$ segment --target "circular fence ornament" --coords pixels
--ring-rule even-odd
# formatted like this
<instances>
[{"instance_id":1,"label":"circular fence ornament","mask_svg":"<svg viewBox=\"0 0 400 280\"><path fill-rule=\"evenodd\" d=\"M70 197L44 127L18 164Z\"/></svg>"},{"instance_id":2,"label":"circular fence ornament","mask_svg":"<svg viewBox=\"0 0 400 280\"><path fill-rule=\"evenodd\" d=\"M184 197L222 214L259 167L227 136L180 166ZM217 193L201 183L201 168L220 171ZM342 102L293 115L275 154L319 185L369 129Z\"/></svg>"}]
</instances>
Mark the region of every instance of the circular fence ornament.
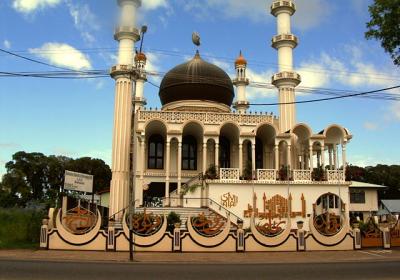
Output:
<instances>
[{"instance_id":1,"label":"circular fence ornament","mask_svg":"<svg viewBox=\"0 0 400 280\"><path fill-rule=\"evenodd\" d=\"M146 209L143 210L145 211L133 214L132 213L130 224L131 222L132 230L136 235L144 236L148 236L152 235L158 231L161 227L163 223L163 217L158 215L155 215L151 213L147 213ZM127 215L127 224L129 224L129 220Z\"/></svg>"},{"instance_id":2,"label":"circular fence ornament","mask_svg":"<svg viewBox=\"0 0 400 280\"><path fill-rule=\"evenodd\" d=\"M331 236L335 235L340 232L343 226L344 216L344 205L341 199L337 195L330 193L323 195L319 197L317 201L314 205L314 210L313 223L316 230L321 234L325 236Z\"/></svg>"},{"instance_id":3,"label":"circular fence ornament","mask_svg":"<svg viewBox=\"0 0 400 280\"><path fill-rule=\"evenodd\" d=\"M71 233L78 235L87 233L91 231L95 226L97 222L97 215L91 211L82 207L79 205L67 211L65 215L62 218L63 224L67 230Z\"/></svg>"}]
</instances>

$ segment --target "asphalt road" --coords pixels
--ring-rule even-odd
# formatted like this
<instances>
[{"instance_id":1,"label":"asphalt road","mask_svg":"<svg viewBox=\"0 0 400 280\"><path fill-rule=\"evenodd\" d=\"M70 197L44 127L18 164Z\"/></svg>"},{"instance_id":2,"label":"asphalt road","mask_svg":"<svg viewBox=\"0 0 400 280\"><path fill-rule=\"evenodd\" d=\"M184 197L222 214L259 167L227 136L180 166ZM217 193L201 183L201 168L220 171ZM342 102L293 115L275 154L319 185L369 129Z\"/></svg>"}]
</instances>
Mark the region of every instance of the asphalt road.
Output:
<instances>
[{"instance_id":1,"label":"asphalt road","mask_svg":"<svg viewBox=\"0 0 400 280\"><path fill-rule=\"evenodd\" d=\"M26 261L0 261L0 279L38 279L45 280L50 279L58 280L71 279L76 280L81 279L106 280L133 279L160 279L164 280L173 279L270 279L276 280L281 279L338 279L342 280L349 279L400 279L400 262L381 262L306 264L227 264L183 264L121 263L89 263Z\"/></svg>"}]
</instances>

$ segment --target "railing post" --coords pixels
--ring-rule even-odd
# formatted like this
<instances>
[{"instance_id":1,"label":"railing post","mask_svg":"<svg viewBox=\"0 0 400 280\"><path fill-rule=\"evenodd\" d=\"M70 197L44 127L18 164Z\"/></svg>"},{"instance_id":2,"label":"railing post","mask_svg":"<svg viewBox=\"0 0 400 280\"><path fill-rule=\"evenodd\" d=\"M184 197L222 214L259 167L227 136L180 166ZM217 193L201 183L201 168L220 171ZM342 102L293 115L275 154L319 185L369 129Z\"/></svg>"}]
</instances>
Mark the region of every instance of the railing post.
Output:
<instances>
[{"instance_id":1,"label":"railing post","mask_svg":"<svg viewBox=\"0 0 400 280\"><path fill-rule=\"evenodd\" d=\"M306 246L305 243L305 232L303 228L304 223L302 221L298 221L300 222L297 222L297 231L298 247L298 251L305 251Z\"/></svg>"},{"instance_id":2,"label":"railing post","mask_svg":"<svg viewBox=\"0 0 400 280\"><path fill-rule=\"evenodd\" d=\"M49 219L46 218L42 220L42 224L40 232L40 248L43 249L48 249L48 225Z\"/></svg>"},{"instance_id":3,"label":"railing post","mask_svg":"<svg viewBox=\"0 0 400 280\"><path fill-rule=\"evenodd\" d=\"M361 231L360 231L358 223L353 225L354 226L353 230L354 240L354 249L358 250L361 249Z\"/></svg>"},{"instance_id":4,"label":"railing post","mask_svg":"<svg viewBox=\"0 0 400 280\"><path fill-rule=\"evenodd\" d=\"M181 232L180 225L181 227L180 223L176 223L174 224L173 239L173 250L174 252L178 252L182 251L181 247L181 243L180 232Z\"/></svg>"},{"instance_id":5,"label":"railing post","mask_svg":"<svg viewBox=\"0 0 400 280\"><path fill-rule=\"evenodd\" d=\"M244 252L245 250L245 241L244 237L243 222L239 221L238 221L237 238L237 242L236 251L239 252Z\"/></svg>"},{"instance_id":6,"label":"railing post","mask_svg":"<svg viewBox=\"0 0 400 280\"><path fill-rule=\"evenodd\" d=\"M116 250L115 241L115 228L113 226L109 226L108 228L107 243L107 251L114 251Z\"/></svg>"},{"instance_id":7,"label":"railing post","mask_svg":"<svg viewBox=\"0 0 400 280\"><path fill-rule=\"evenodd\" d=\"M390 230L388 226L384 226L386 227L383 227L382 231L383 235L383 243L384 249L390 249L391 247L391 241Z\"/></svg>"}]
</instances>

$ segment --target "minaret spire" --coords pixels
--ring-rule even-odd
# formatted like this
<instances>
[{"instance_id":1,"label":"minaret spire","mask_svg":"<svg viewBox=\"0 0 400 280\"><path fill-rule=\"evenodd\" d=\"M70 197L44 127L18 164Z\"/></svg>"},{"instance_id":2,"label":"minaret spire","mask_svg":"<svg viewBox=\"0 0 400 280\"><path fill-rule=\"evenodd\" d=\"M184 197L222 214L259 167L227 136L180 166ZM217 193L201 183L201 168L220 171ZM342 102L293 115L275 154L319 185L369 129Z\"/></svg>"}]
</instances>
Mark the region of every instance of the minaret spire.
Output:
<instances>
[{"instance_id":1,"label":"minaret spire","mask_svg":"<svg viewBox=\"0 0 400 280\"><path fill-rule=\"evenodd\" d=\"M242 56L242 51L240 51L239 57L235 60L236 77L233 81L233 83L237 88L237 100L234 105L234 108L241 114L247 113L246 112L249 107L249 103L246 96L246 87L249 83L249 81L246 77L246 73L247 63L246 59Z\"/></svg>"},{"instance_id":2,"label":"minaret spire","mask_svg":"<svg viewBox=\"0 0 400 280\"><path fill-rule=\"evenodd\" d=\"M272 84L278 88L279 92L279 115L280 113L279 124L280 132L286 132L292 128L296 123L295 92L295 88L301 82L301 78L299 74L293 71L293 49L297 47L298 42L298 38L291 33L291 16L296 12L296 7L292 0L276 0L272 3L271 10L271 14L277 18L277 35L272 38L272 47L278 50L278 56L279 72L272 77Z\"/></svg>"},{"instance_id":3,"label":"minaret spire","mask_svg":"<svg viewBox=\"0 0 400 280\"><path fill-rule=\"evenodd\" d=\"M117 222L120 222L123 214L121 210L128 206L129 202L130 162L131 134L132 96L134 81L134 67L133 63L134 45L140 38L140 34L136 26L136 12L141 4L141 0L117 0L121 9L121 13L119 26L115 30L114 39L119 42L118 60L118 64L112 67L110 74L115 81L116 86L115 91L114 124L113 134L112 155L112 177L110 191L110 215L116 214L115 218Z\"/></svg>"}]
</instances>

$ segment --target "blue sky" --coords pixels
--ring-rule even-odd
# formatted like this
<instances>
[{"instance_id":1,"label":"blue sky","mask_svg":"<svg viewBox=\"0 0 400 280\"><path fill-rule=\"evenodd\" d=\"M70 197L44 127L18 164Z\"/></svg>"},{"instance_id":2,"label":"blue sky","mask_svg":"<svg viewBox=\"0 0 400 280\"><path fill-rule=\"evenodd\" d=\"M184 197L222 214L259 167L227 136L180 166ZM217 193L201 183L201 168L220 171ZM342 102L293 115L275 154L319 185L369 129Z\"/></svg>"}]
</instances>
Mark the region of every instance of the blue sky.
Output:
<instances>
[{"instance_id":1,"label":"blue sky","mask_svg":"<svg viewBox=\"0 0 400 280\"><path fill-rule=\"evenodd\" d=\"M114 81L110 78L87 80L62 80L30 78L0 78L0 175L5 173L4 165L16 151L40 152L74 157L87 156L101 158L110 164L113 115ZM225 69L231 76L234 71L233 62L241 49L249 62L249 73L251 81L270 82L270 77L277 69L277 52L270 47L270 39L276 32L275 18L268 13L271 0L143 0L144 4L139 11L139 24L147 24L149 28L144 44L144 49L149 58L148 71L164 72L193 56L195 49L191 41L191 32L196 31L201 34L202 40L201 52L203 57ZM309 87L366 91L400 84L400 69L393 66L388 54L384 53L378 42L364 40L365 24L369 20L368 10L369 0L297 0L298 11L293 18L293 33L300 38L300 44L294 53L295 67L302 74L303 80L302 86ZM117 44L113 39L113 28L116 22L117 6L115 0L2 0L0 4L0 48L56 65L77 69L109 69L115 62ZM343 100L297 105L297 118L299 122L307 122L316 133L332 123L338 123L348 128L354 136L348 148L348 159L351 164L372 165L379 163L398 164L400 153L397 142L400 137L400 102L353 98ZM0 71L51 71L56 69L22 60L5 54L0 54ZM248 94L252 102L277 102L276 91L248 87ZM149 107L160 107L157 88L147 83L145 93ZM251 111L265 111L277 113L277 107L253 107ZM316 99L324 96L298 94L298 100ZM152 82L160 84L160 77L149 77Z\"/></svg>"}]
</instances>

